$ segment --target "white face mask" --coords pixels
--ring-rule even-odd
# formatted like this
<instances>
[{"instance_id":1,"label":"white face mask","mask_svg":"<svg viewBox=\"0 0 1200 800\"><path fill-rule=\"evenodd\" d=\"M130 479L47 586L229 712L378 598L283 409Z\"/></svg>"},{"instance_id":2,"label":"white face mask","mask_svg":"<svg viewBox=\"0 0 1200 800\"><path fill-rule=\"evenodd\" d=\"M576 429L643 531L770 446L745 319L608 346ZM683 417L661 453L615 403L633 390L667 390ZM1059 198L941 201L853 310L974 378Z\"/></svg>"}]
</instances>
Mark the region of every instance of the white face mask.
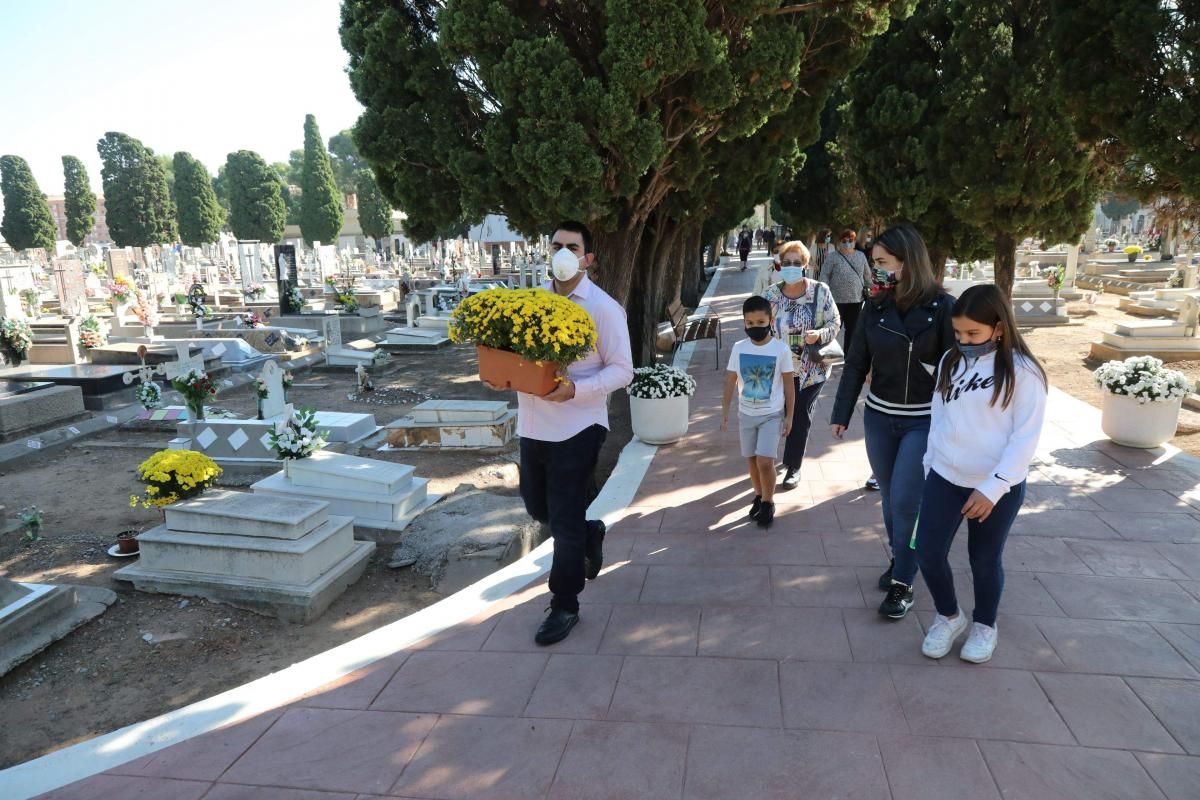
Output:
<instances>
[{"instance_id":1,"label":"white face mask","mask_svg":"<svg viewBox=\"0 0 1200 800\"><path fill-rule=\"evenodd\" d=\"M552 257L551 268L555 279L561 282L567 282L576 277L580 271L579 260L568 248L563 247Z\"/></svg>"}]
</instances>

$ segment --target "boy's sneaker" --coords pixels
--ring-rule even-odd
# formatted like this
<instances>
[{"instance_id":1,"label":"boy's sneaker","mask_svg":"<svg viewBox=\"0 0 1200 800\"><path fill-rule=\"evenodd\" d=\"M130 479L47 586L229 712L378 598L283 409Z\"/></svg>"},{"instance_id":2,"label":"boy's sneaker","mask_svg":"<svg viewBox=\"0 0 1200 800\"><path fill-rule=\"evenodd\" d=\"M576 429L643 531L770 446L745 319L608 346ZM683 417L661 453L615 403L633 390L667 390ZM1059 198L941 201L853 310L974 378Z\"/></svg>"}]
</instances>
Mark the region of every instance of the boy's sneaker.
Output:
<instances>
[{"instance_id":1,"label":"boy's sneaker","mask_svg":"<svg viewBox=\"0 0 1200 800\"><path fill-rule=\"evenodd\" d=\"M749 510L748 518L753 521L757 519L762 507L763 502L761 495L756 495Z\"/></svg>"},{"instance_id":2,"label":"boy's sneaker","mask_svg":"<svg viewBox=\"0 0 1200 800\"><path fill-rule=\"evenodd\" d=\"M760 527L765 529L771 527L775 513L775 503L768 501L763 501L761 507L760 511L756 519Z\"/></svg>"},{"instance_id":3,"label":"boy's sneaker","mask_svg":"<svg viewBox=\"0 0 1200 800\"><path fill-rule=\"evenodd\" d=\"M940 614L936 615L922 644L922 652L925 656L936 659L942 658L952 649L954 642L968 627L967 617L960 611L956 618L950 619Z\"/></svg>"},{"instance_id":4,"label":"boy's sneaker","mask_svg":"<svg viewBox=\"0 0 1200 800\"><path fill-rule=\"evenodd\" d=\"M898 581L893 580L886 596L879 608L879 613L891 619L902 619L913 604L913 588Z\"/></svg>"},{"instance_id":5,"label":"boy's sneaker","mask_svg":"<svg viewBox=\"0 0 1200 800\"><path fill-rule=\"evenodd\" d=\"M864 489L868 491L879 491L880 487L877 479L873 475L865 482Z\"/></svg>"},{"instance_id":6,"label":"boy's sneaker","mask_svg":"<svg viewBox=\"0 0 1200 800\"><path fill-rule=\"evenodd\" d=\"M796 488L799 482L798 470L794 469L788 468L782 481L779 486L780 490L790 491Z\"/></svg>"},{"instance_id":7,"label":"boy's sneaker","mask_svg":"<svg viewBox=\"0 0 1200 800\"><path fill-rule=\"evenodd\" d=\"M995 626L990 627L979 623L973 623L969 636L960 653L960 658L965 661L980 664L990 660L996 646L999 632Z\"/></svg>"},{"instance_id":8,"label":"boy's sneaker","mask_svg":"<svg viewBox=\"0 0 1200 800\"><path fill-rule=\"evenodd\" d=\"M885 572L878 578L878 589L881 591L888 591L892 583L892 579L894 564L894 558L889 561L889 566Z\"/></svg>"}]
</instances>

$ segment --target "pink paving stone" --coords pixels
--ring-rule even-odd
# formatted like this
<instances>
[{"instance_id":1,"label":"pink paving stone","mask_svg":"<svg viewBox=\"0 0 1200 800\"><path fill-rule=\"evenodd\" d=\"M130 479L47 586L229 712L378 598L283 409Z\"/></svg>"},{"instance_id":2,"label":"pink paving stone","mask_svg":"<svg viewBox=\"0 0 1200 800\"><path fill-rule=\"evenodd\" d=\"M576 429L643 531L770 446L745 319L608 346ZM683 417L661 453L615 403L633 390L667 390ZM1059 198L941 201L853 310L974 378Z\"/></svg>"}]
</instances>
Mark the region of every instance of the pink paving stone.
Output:
<instances>
[{"instance_id":1,"label":"pink paving stone","mask_svg":"<svg viewBox=\"0 0 1200 800\"><path fill-rule=\"evenodd\" d=\"M979 667L984 668L1018 669L1044 671L1065 671L1066 667L1037 625L1037 618L1006 613L1002 607L998 622L999 640L992 659ZM935 616L933 611L923 611L918 615L923 627L927 631ZM967 637L963 636L957 642L955 650L943 660L952 665Z\"/></svg>"},{"instance_id":2,"label":"pink paving stone","mask_svg":"<svg viewBox=\"0 0 1200 800\"><path fill-rule=\"evenodd\" d=\"M1053 593L1047 590L1047 580L1057 580L1060 576L1020 572L1006 573L1004 590L1000 602L1000 613L1040 616L1066 616L1066 610L1057 602ZM973 611L975 604L973 584L967 584L959 594L960 604ZM1063 576L1071 579L1078 576Z\"/></svg>"},{"instance_id":3,"label":"pink paving stone","mask_svg":"<svg viewBox=\"0 0 1200 800\"><path fill-rule=\"evenodd\" d=\"M524 712L524 716L533 717L575 719L603 719L607 714L623 662L621 656L552 655Z\"/></svg>"},{"instance_id":4,"label":"pink paving stone","mask_svg":"<svg viewBox=\"0 0 1200 800\"><path fill-rule=\"evenodd\" d=\"M924 667L935 667L938 662L923 656L920 652L924 634L916 615L911 613L901 620L891 620L880 616L875 608L865 609L843 609L842 612L854 662L908 664Z\"/></svg>"},{"instance_id":5,"label":"pink paving stone","mask_svg":"<svg viewBox=\"0 0 1200 800\"><path fill-rule=\"evenodd\" d=\"M1156 513L1173 512L1185 514L1192 512L1194 509L1178 497L1164 490L1156 489L1126 488L1124 486L1106 489L1093 495L1095 500L1105 511L1131 513L1152 512Z\"/></svg>"},{"instance_id":6,"label":"pink paving stone","mask_svg":"<svg viewBox=\"0 0 1200 800\"><path fill-rule=\"evenodd\" d=\"M490 635L496 623L498 616L492 615L485 619L469 621L451 627L411 645L412 650L479 650Z\"/></svg>"},{"instance_id":7,"label":"pink paving stone","mask_svg":"<svg viewBox=\"0 0 1200 800\"><path fill-rule=\"evenodd\" d=\"M526 604L504 612L500 617L492 634L484 645L483 651L526 652L546 653L546 648L534 643L534 634L547 616L544 605ZM581 604L579 621L567 639L555 645L552 651L560 653L592 653L596 652L608 621L610 606L593 603Z\"/></svg>"},{"instance_id":8,"label":"pink paving stone","mask_svg":"<svg viewBox=\"0 0 1200 800\"><path fill-rule=\"evenodd\" d=\"M1083 540L1067 539L1067 546L1098 576L1156 579L1186 579L1187 575L1160 552L1155 544L1147 542Z\"/></svg>"},{"instance_id":9,"label":"pink paving stone","mask_svg":"<svg viewBox=\"0 0 1200 800\"><path fill-rule=\"evenodd\" d=\"M1035 622L1070 671L1137 676L1196 679L1200 676L1154 628L1148 623L1099 620L1083 620L1040 618Z\"/></svg>"},{"instance_id":10,"label":"pink paving stone","mask_svg":"<svg viewBox=\"0 0 1200 800\"><path fill-rule=\"evenodd\" d=\"M401 652L378 661L352 673L310 694L298 701L297 705L312 707L352 709L367 709L382 689L387 684L409 656L409 652Z\"/></svg>"},{"instance_id":11,"label":"pink paving stone","mask_svg":"<svg viewBox=\"0 0 1200 800\"><path fill-rule=\"evenodd\" d=\"M1192 579L1200 579L1200 544L1155 543L1155 548L1158 552L1180 570Z\"/></svg>"},{"instance_id":12,"label":"pink paving stone","mask_svg":"<svg viewBox=\"0 0 1200 800\"><path fill-rule=\"evenodd\" d=\"M764 661L686 657L631 657L626 658L608 716L612 720L694 723L778 727L782 724L776 662Z\"/></svg>"},{"instance_id":13,"label":"pink paving stone","mask_svg":"<svg viewBox=\"0 0 1200 800\"><path fill-rule=\"evenodd\" d=\"M841 613L838 609L812 608L792 608L776 606L768 608L706 608L700 623L699 655L744 658L793 659L807 661L850 661L851 654Z\"/></svg>"},{"instance_id":14,"label":"pink paving stone","mask_svg":"<svg viewBox=\"0 0 1200 800\"><path fill-rule=\"evenodd\" d=\"M491 715L519 715L524 708L546 664L547 654L519 653L415 652L383 690L371 707L376 710Z\"/></svg>"},{"instance_id":15,"label":"pink paving stone","mask_svg":"<svg viewBox=\"0 0 1200 800\"><path fill-rule=\"evenodd\" d=\"M653 566L649 569L639 602L646 604L739 605L769 605L771 601L770 586L770 568L762 566L724 567Z\"/></svg>"},{"instance_id":16,"label":"pink paving stone","mask_svg":"<svg viewBox=\"0 0 1200 800\"><path fill-rule=\"evenodd\" d=\"M1162 800L1162 795L1131 753L1110 750L1026 744L995 741L981 741L980 747L996 782L1006 800L1149 800Z\"/></svg>"},{"instance_id":17,"label":"pink paving stone","mask_svg":"<svg viewBox=\"0 0 1200 800\"><path fill-rule=\"evenodd\" d=\"M1097 516L1108 526L1115 530L1125 539L1157 542L1192 543L1200 543L1200 521L1191 515L1168 513L1137 513L1107 512ZM1071 536L1090 536L1087 532L1071 529Z\"/></svg>"},{"instance_id":18,"label":"pink paving stone","mask_svg":"<svg viewBox=\"0 0 1200 800\"><path fill-rule=\"evenodd\" d=\"M704 551L710 535L706 533L671 533L659 532L657 533L639 535L634 542L629 556L631 563L642 565L682 565L701 564L704 560Z\"/></svg>"},{"instance_id":19,"label":"pink paving stone","mask_svg":"<svg viewBox=\"0 0 1200 800\"><path fill-rule=\"evenodd\" d=\"M601 573L597 580L588 582L580 598L582 608L594 603L624 604L637 603L646 577L647 567L623 562L607 565ZM548 604L548 597L547 602L541 607L545 608Z\"/></svg>"},{"instance_id":20,"label":"pink paving stone","mask_svg":"<svg viewBox=\"0 0 1200 800\"><path fill-rule=\"evenodd\" d=\"M889 554L881 527L879 531L872 529L851 529L821 534L826 558L828 563L833 566L879 566L881 571L886 568L889 560Z\"/></svg>"},{"instance_id":21,"label":"pink paving stone","mask_svg":"<svg viewBox=\"0 0 1200 800\"><path fill-rule=\"evenodd\" d=\"M1031 572L1071 574L1093 574L1086 564L1060 539L1014 535L1009 537L1006 543L1003 555L1003 562L1006 573L1019 571Z\"/></svg>"},{"instance_id":22,"label":"pink paving stone","mask_svg":"<svg viewBox=\"0 0 1200 800\"><path fill-rule=\"evenodd\" d=\"M890 737L902 734L909 730L887 664L786 662L780 665L780 678L784 712L784 726L788 728L874 733L887 730Z\"/></svg>"},{"instance_id":23,"label":"pink paving stone","mask_svg":"<svg viewBox=\"0 0 1200 800\"><path fill-rule=\"evenodd\" d=\"M1017 536L1043 536L1060 537L1067 533L1076 538L1121 539L1121 534L1103 522L1100 514L1088 511L1065 510L1059 511L1050 510L1020 513L1010 533Z\"/></svg>"},{"instance_id":24,"label":"pink paving stone","mask_svg":"<svg viewBox=\"0 0 1200 800\"><path fill-rule=\"evenodd\" d=\"M350 792L385 792L400 774L434 724L435 716L387 712L297 708L290 710L222 776L223 782Z\"/></svg>"},{"instance_id":25,"label":"pink paving stone","mask_svg":"<svg viewBox=\"0 0 1200 800\"><path fill-rule=\"evenodd\" d=\"M769 564L777 565L828 566L820 534L809 532L799 532L797 533L780 533L769 535L767 541Z\"/></svg>"},{"instance_id":26,"label":"pink paving stone","mask_svg":"<svg viewBox=\"0 0 1200 800\"><path fill-rule=\"evenodd\" d=\"M522 800L545 796L549 789L557 766L572 728L572 722L565 720L528 719L502 719L486 717L443 717L426 738L420 749L392 789L391 794L443 800L469 800L475 798L490 800Z\"/></svg>"},{"instance_id":27,"label":"pink paving stone","mask_svg":"<svg viewBox=\"0 0 1200 800\"><path fill-rule=\"evenodd\" d=\"M1057 674L1042 673L1035 677L1080 744L1085 746L1182 754L1182 750L1172 737L1122 679L1112 676Z\"/></svg>"},{"instance_id":28,"label":"pink paving stone","mask_svg":"<svg viewBox=\"0 0 1200 800\"><path fill-rule=\"evenodd\" d=\"M199 800L211 786L209 782L182 781L172 779L109 775L100 774L38 796L35 800L100 800L110 798L124 800Z\"/></svg>"},{"instance_id":29,"label":"pink paving stone","mask_svg":"<svg viewBox=\"0 0 1200 800\"><path fill-rule=\"evenodd\" d=\"M772 588L774 603L778 605L851 608L861 608L865 605L854 567L793 566L771 566Z\"/></svg>"},{"instance_id":30,"label":"pink paving stone","mask_svg":"<svg viewBox=\"0 0 1200 800\"><path fill-rule=\"evenodd\" d=\"M601 653L641 655L696 655L701 609L695 606L647 605L626 605L614 607L600 646Z\"/></svg>"},{"instance_id":31,"label":"pink paving stone","mask_svg":"<svg viewBox=\"0 0 1200 800\"><path fill-rule=\"evenodd\" d=\"M1043 511L1048 510L1077 510L1100 511L1104 509L1097 502L1078 488L1080 487L1031 485L1027 489L1023 510Z\"/></svg>"},{"instance_id":32,"label":"pink paving stone","mask_svg":"<svg viewBox=\"0 0 1200 800\"><path fill-rule=\"evenodd\" d=\"M625 534L645 532L657 532L661 526L663 516L663 512L660 508L647 506L632 506L627 509L624 517L609 528L609 534Z\"/></svg>"},{"instance_id":33,"label":"pink paving stone","mask_svg":"<svg viewBox=\"0 0 1200 800\"><path fill-rule=\"evenodd\" d=\"M838 529L840 525L835 508L831 503L826 503L804 508L780 506L777 510L778 518L771 530L782 533L813 532L820 533Z\"/></svg>"},{"instance_id":34,"label":"pink paving stone","mask_svg":"<svg viewBox=\"0 0 1200 800\"><path fill-rule=\"evenodd\" d=\"M1189 754L1200 755L1200 681L1131 678L1127 681L1132 688Z\"/></svg>"},{"instance_id":35,"label":"pink paving stone","mask_svg":"<svg viewBox=\"0 0 1200 800\"><path fill-rule=\"evenodd\" d=\"M857 800L889 800L890 796L875 736L833 732L760 730L732 728L698 727L692 730L684 795L685 800L730 800L737 797L758 800L796 800L800 798L853 798Z\"/></svg>"},{"instance_id":36,"label":"pink paving stone","mask_svg":"<svg viewBox=\"0 0 1200 800\"><path fill-rule=\"evenodd\" d=\"M716 533L708 536L700 555L699 566L738 566L757 565L766 566L772 563L771 552L771 536L760 533L758 528L753 531Z\"/></svg>"},{"instance_id":37,"label":"pink paving stone","mask_svg":"<svg viewBox=\"0 0 1200 800\"><path fill-rule=\"evenodd\" d=\"M575 725L549 795L551 800L623 800L627 798L677 798L682 791L688 736L686 727L670 725L599 722L580 722Z\"/></svg>"},{"instance_id":38,"label":"pink paving stone","mask_svg":"<svg viewBox=\"0 0 1200 800\"><path fill-rule=\"evenodd\" d=\"M1200 601L1171 581L1143 579L1062 575L1042 575L1039 580L1069 616L1084 619L1112 619L1193 624L1200 623Z\"/></svg>"},{"instance_id":39,"label":"pink paving stone","mask_svg":"<svg viewBox=\"0 0 1200 800\"><path fill-rule=\"evenodd\" d=\"M923 800L1000 800L1000 796L977 744L970 740L897 736L880 737L880 744L887 776L894 798L919 798Z\"/></svg>"},{"instance_id":40,"label":"pink paving stone","mask_svg":"<svg viewBox=\"0 0 1200 800\"><path fill-rule=\"evenodd\" d=\"M1186 471L1168 469L1157 467L1131 470L1128 478L1144 488L1162 489L1174 492L1186 492L1195 490L1200 483L1196 476Z\"/></svg>"},{"instance_id":41,"label":"pink paving stone","mask_svg":"<svg viewBox=\"0 0 1200 800\"><path fill-rule=\"evenodd\" d=\"M351 793L335 793L301 789L228 784L216 784L203 800L354 800L358 795Z\"/></svg>"},{"instance_id":42,"label":"pink paving stone","mask_svg":"<svg viewBox=\"0 0 1200 800\"><path fill-rule=\"evenodd\" d=\"M1175 756L1150 753L1136 753L1137 758L1169 800L1194 800L1197 788L1200 784L1200 757Z\"/></svg>"},{"instance_id":43,"label":"pink paving stone","mask_svg":"<svg viewBox=\"0 0 1200 800\"><path fill-rule=\"evenodd\" d=\"M969 666L950 666L933 670L904 665L891 665L890 670L909 725L914 734L970 738L997 738L1016 741L1073 745L1074 739L1031 673L1016 670L976 669Z\"/></svg>"},{"instance_id":44,"label":"pink paving stone","mask_svg":"<svg viewBox=\"0 0 1200 800\"><path fill-rule=\"evenodd\" d=\"M231 726L224 727L158 751L110 770L111 774L132 775L147 777L166 777L191 780L215 780L265 732L283 713L283 709L276 709Z\"/></svg>"}]
</instances>

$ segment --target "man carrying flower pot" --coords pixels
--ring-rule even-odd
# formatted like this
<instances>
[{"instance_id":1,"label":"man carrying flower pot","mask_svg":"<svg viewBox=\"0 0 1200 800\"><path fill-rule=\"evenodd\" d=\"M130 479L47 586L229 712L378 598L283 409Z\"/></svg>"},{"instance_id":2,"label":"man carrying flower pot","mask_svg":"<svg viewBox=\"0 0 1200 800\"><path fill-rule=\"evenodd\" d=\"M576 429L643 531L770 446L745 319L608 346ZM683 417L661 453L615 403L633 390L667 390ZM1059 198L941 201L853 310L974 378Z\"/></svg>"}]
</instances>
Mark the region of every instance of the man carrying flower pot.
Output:
<instances>
[{"instance_id":1,"label":"man carrying flower pot","mask_svg":"<svg viewBox=\"0 0 1200 800\"><path fill-rule=\"evenodd\" d=\"M565 639L579 619L578 596L585 586L585 579L595 579L602 566L604 523L586 520L592 476L608 430L607 395L630 384L634 373L625 309L590 280L586 271L595 262L591 232L580 222L562 222L555 230L550 247L553 279L542 286L577 303L590 315L597 329L596 349L567 367L557 388L543 397L519 392L518 433L521 441L520 488L528 513L536 520L549 525L555 544L549 583L552 598L550 612L536 633L535 642L545 646Z\"/></svg>"}]
</instances>

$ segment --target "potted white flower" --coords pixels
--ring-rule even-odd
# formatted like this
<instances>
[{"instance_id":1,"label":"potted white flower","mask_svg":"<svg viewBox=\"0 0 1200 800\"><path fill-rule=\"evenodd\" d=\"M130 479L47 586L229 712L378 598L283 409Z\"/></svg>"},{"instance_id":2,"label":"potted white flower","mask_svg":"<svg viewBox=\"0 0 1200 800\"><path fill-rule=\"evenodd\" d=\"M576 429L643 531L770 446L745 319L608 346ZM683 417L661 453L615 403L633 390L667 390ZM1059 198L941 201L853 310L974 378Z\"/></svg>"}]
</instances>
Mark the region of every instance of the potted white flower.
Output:
<instances>
[{"instance_id":1,"label":"potted white flower","mask_svg":"<svg viewBox=\"0 0 1200 800\"><path fill-rule=\"evenodd\" d=\"M1102 430L1114 443L1130 447L1148 449L1155 448L1170 440L1175 435L1182 401L1191 389L1184 373L1164 368L1162 360L1149 356L1139 356L1120 361L1109 361L1094 372L1096 382L1105 390L1102 409Z\"/></svg>"},{"instance_id":2,"label":"potted white flower","mask_svg":"<svg viewBox=\"0 0 1200 800\"><path fill-rule=\"evenodd\" d=\"M689 416L689 399L696 391L696 381L687 372L668 365L656 365L634 370L634 379L627 388L631 406L631 421L634 434L643 442L656 445L667 444L677 441L687 433Z\"/></svg>"}]
</instances>

